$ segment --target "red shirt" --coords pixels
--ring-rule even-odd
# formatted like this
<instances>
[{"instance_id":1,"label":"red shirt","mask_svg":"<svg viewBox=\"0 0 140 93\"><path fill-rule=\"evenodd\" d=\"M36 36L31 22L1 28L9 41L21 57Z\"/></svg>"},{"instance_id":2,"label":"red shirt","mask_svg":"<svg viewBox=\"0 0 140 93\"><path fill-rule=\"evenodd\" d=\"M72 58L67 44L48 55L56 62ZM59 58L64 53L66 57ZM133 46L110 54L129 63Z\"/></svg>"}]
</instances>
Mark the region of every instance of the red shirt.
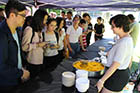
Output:
<instances>
[{"instance_id":1,"label":"red shirt","mask_svg":"<svg viewBox=\"0 0 140 93\"><path fill-rule=\"evenodd\" d=\"M82 34L82 39L84 48L88 47L87 46L86 35L84 34ZM83 30L83 32L85 32L84 28L82 28ZM79 40L79 42L80 42L80 41ZM80 45L81 47L81 44Z\"/></svg>"}]
</instances>

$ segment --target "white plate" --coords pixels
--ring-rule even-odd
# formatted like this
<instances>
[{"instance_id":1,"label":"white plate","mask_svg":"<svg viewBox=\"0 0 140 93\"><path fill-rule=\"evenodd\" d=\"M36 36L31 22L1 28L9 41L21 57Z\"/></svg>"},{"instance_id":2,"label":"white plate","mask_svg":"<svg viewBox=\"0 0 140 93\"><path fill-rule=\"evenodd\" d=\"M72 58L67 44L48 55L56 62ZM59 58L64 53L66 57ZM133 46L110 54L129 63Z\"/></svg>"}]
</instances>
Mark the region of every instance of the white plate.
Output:
<instances>
[{"instance_id":1,"label":"white plate","mask_svg":"<svg viewBox=\"0 0 140 93\"><path fill-rule=\"evenodd\" d=\"M109 40L108 44L114 45L115 43L116 42L110 41Z\"/></svg>"}]
</instances>

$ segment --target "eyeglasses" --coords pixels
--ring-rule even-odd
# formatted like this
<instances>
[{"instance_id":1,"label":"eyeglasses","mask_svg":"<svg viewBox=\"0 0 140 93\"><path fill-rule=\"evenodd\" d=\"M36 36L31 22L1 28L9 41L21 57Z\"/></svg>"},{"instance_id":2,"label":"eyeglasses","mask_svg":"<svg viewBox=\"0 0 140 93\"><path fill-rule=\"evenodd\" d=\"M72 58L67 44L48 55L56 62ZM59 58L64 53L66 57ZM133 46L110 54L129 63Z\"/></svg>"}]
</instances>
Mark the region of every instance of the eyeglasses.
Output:
<instances>
[{"instance_id":1,"label":"eyeglasses","mask_svg":"<svg viewBox=\"0 0 140 93\"><path fill-rule=\"evenodd\" d=\"M111 25L112 28L115 28L117 26Z\"/></svg>"},{"instance_id":2,"label":"eyeglasses","mask_svg":"<svg viewBox=\"0 0 140 93\"><path fill-rule=\"evenodd\" d=\"M23 17L24 19L26 16L26 14L20 14L17 12L12 12L15 13L16 16L19 15Z\"/></svg>"},{"instance_id":3,"label":"eyeglasses","mask_svg":"<svg viewBox=\"0 0 140 93\"><path fill-rule=\"evenodd\" d=\"M26 16L26 14L16 14L19 15L25 18Z\"/></svg>"}]
</instances>

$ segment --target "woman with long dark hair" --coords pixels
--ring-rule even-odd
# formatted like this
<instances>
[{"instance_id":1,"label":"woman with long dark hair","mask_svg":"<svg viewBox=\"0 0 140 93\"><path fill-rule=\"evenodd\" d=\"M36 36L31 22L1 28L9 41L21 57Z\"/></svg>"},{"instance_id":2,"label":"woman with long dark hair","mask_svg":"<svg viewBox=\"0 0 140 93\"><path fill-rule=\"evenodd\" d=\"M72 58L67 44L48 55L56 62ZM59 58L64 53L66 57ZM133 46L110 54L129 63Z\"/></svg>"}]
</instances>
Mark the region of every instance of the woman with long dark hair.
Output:
<instances>
[{"instance_id":1,"label":"woman with long dark hair","mask_svg":"<svg viewBox=\"0 0 140 93\"><path fill-rule=\"evenodd\" d=\"M56 19L57 23L57 27L55 31L58 33L59 37L59 41L58 42L59 46L60 46L58 50L59 54L60 62L64 59L64 53L66 55L68 50L67 49L66 37L65 30L63 27L64 25L64 19L60 17L57 17Z\"/></svg>"},{"instance_id":2,"label":"woman with long dark hair","mask_svg":"<svg viewBox=\"0 0 140 93\"><path fill-rule=\"evenodd\" d=\"M24 30L22 42L22 47L23 51L28 52L27 58L28 64L27 68L30 72L31 74L31 78L37 76L40 71L42 70L43 58L43 47L45 47L47 43L42 41L44 40L43 39L42 32L41 32L45 25L48 17L48 13L44 10L42 9L38 9L35 13L32 19L31 25L26 27Z\"/></svg>"},{"instance_id":3,"label":"woman with long dark hair","mask_svg":"<svg viewBox=\"0 0 140 93\"><path fill-rule=\"evenodd\" d=\"M26 18L23 26L22 28L23 32L26 27L31 25L32 20L32 16L27 16Z\"/></svg>"}]
</instances>

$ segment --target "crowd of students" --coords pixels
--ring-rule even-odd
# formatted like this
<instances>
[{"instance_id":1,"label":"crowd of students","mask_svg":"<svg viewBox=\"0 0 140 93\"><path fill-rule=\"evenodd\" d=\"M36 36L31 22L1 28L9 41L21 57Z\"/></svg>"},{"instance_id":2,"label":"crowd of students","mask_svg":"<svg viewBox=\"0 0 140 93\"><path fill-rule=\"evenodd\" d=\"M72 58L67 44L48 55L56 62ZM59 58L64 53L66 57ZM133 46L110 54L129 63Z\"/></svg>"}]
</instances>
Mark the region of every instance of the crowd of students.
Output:
<instances>
[{"instance_id":1,"label":"crowd of students","mask_svg":"<svg viewBox=\"0 0 140 93\"><path fill-rule=\"evenodd\" d=\"M5 12L7 17L0 22L0 36L1 34L0 41L1 44L0 49L0 77L1 75L0 82L0 91L3 92L12 92L18 84L19 82L28 80L30 76L30 79L35 78L40 73L44 70L47 70L52 71L65 57L65 55L68 56L68 50L71 57L75 56L79 51L80 53L80 46L79 42L83 41L83 39L78 39L83 36L83 31L86 31L84 27L83 26L83 30L79 25L81 18L78 14L73 19L72 16L72 12L68 11L67 16L69 18L56 17L58 18L51 18L47 12L43 9L38 9L33 16L30 16L26 17L26 7L21 3L16 0L9 0L5 7ZM81 43L81 48L84 52L86 50L86 46L83 47L83 44ZM84 24L87 25L87 21L84 20Z\"/></svg>"}]
</instances>

